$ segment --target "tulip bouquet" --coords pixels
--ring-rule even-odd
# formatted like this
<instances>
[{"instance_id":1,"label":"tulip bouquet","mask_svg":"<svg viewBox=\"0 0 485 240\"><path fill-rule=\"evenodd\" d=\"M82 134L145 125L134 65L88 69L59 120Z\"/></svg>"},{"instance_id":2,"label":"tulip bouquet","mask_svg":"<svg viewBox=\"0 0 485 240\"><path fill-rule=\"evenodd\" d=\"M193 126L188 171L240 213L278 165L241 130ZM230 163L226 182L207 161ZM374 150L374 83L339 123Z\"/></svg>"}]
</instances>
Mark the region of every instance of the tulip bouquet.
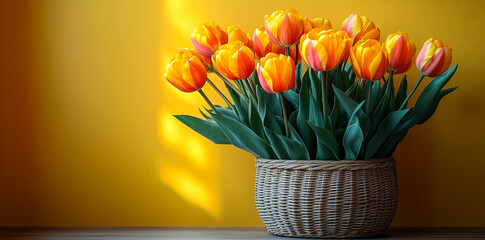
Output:
<instances>
[{"instance_id":1,"label":"tulip bouquet","mask_svg":"<svg viewBox=\"0 0 485 240\"><path fill-rule=\"evenodd\" d=\"M341 30L336 30L328 20L320 18L312 19L300 16L295 9L278 10L264 18L264 25L256 29L252 36L236 26L227 27L227 32L214 23L203 24L195 28L191 36L192 48L181 49L167 66L165 77L172 85L184 92L199 92L211 108L200 109L204 119L186 115L174 115L177 119L216 144L232 144L251 153L258 158L276 159L349 160L390 157L409 129L416 124L422 124L432 116L442 98L458 87L443 89L456 70L457 64L448 70L451 62L451 48L441 40L433 38L427 40L416 58L416 47L407 33L399 32L389 35L384 43L380 43L380 31L370 19L353 14L343 21ZM405 75L400 78L399 88L395 89L394 78L410 69L415 63L422 75L412 89L408 93L408 82ZM214 106L202 90L206 82L213 87L228 106ZM419 96L414 106L408 108L408 102L425 77L432 78ZM208 77L207 72L213 72L223 81L231 100Z\"/></svg>"}]
</instances>

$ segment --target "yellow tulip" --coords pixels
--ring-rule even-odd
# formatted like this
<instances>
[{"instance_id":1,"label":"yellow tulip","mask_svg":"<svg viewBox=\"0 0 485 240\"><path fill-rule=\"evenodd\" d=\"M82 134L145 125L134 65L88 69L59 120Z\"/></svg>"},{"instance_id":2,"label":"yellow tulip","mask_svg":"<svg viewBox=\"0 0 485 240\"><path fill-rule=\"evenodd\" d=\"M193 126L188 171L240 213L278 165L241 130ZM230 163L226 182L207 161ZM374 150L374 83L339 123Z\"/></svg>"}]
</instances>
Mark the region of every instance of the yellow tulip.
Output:
<instances>
[{"instance_id":1,"label":"yellow tulip","mask_svg":"<svg viewBox=\"0 0 485 240\"><path fill-rule=\"evenodd\" d=\"M304 17L305 33L306 33L315 28L320 28L325 30L329 30L333 28L331 23L329 20L321 18L309 19L311 18Z\"/></svg>"},{"instance_id":2,"label":"yellow tulip","mask_svg":"<svg viewBox=\"0 0 485 240\"><path fill-rule=\"evenodd\" d=\"M426 76L434 77L439 75L446 71L449 67L451 63L452 57L452 48L441 40L433 38L429 38L424 44L416 59L416 65L419 70Z\"/></svg>"},{"instance_id":3,"label":"yellow tulip","mask_svg":"<svg viewBox=\"0 0 485 240\"><path fill-rule=\"evenodd\" d=\"M191 48L180 48L179 50L178 48L178 53L182 54L186 53L186 54L195 56L202 62L206 69L206 70L210 68L212 64L211 59L211 58L200 55L195 49Z\"/></svg>"},{"instance_id":4,"label":"yellow tulip","mask_svg":"<svg viewBox=\"0 0 485 240\"><path fill-rule=\"evenodd\" d=\"M369 40L362 41L358 43L351 48L350 54L352 66L354 71L358 77L369 80L376 81L380 79L384 74L388 68L387 53L386 51L377 40L371 39L367 39Z\"/></svg>"},{"instance_id":5,"label":"yellow tulip","mask_svg":"<svg viewBox=\"0 0 485 240\"><path fill-rule=\"evenodd\" d=\"M178 53L169 63L166 68L166 72L164 76L166 80L178 89L184 92L193 92L202 88L207 80L207 73L204 66L201 61L197 57L192 54L188 53Z\"/></svg>"},{"instance_id":6,"label":"yellow tulip","mask_svg":"<svg viewBox=\"0 0 485 240\"><path fill-rule=\"evenodd\" d=\"M261 87L267 92L272 94L277 93L283 92L295 88L295 65L293 60L291 57L280 54L270 53L261 59L257 66L257 71Z\"/></svg>"},{"instance_id":7,"label":"yellow tulip","mask_svg":"<svg viewBox=\"0 0 485 240\"><path fill-rule=\"evenodd\" d=\"M258 28L256 28L253 34L252 39L254 43L254 51L256 58L260 59L261 58L265 56L269 53L271 52L279 54L284 54L286 50L282 46L275 44L271 41L266 33L263 25Z\"/></svg>"},{"instance_id":8,"label":"yellow tulip","mask_svg":"<svg viewBox=\"0 0 485 240\"><path fill-rule=\"evenodd\" d=\"M227 28L228 38L228 43L236 41L240 41L244 43L244 45L248 47L252 50L254 51L254 44L252 40L250 35L242 29L238 27L234 26L230 26Z\"/></svg>"},{"instance_id":9,"label":"yellow tulip","mask_svg":"<svg viewBox=\"0 0 485 240\"><path fill-rule=\"evenodd\" d=\"M352 14L342 22L342 28L350 37L354 39L353 45L354 44L361 40L374 39L379 41L380 37L380 31L371 20L364 16L359 16L355 14Z\"/></svg>"},{"instance_id":10,"label":"yellow tulip","mask_svg":"<svg viewBox=\"0 0 485 240\"><path fill-rule=\"evenodd\" d=\"M325 71L330 70L337 66L342 61L345 54L348 50L345 49L349 46L343 38L337 35L336 31L332 30L327 31L319 29L314 29L303 35L300 41L300 53L304 62L310 67L316 71Z\"/></svg>"},{"instance_id":11,"label":"yellow tulip","mask_svg":"<svg viewBox=\"0 0 485 240\"><path fill-rule=\"evenodd\" d=\"M203 56L207 57L211 57L216 50L222 45L227 43L228 39L227 33L220 28L220 26L213 22L210 22L197 26L194 31L191 35L191 40L192 44L197 51Z\"/></svg>"},{"instance_id":12,"label":"yellow tulip","mask_svg":"<svg viewBox=\"0 0 485 240\"><path fill-rule=\"evenodd\" d=\"M300 16L297 10L289 8L285 10L280 10L273 12L270 16L266 15L264 21L265 30L268 35L269 39L274 43L279 45L288 47L298 42L301 36L304 34L305 30L304 21L302 16Z\"/></svg>"},{"instance_id":13,"label":"yellow tulip","mask_svg":"<svg viewBox=\"0 0 485 240\"><path fill-rule=\"evenodd\" d=\"M212 57L213 66L215 70L221 73L231 80L244 79L248 78L254 70L255 64L255 60L253 51L249 47L245 46L243 42L239 41L236 41L223 45L216 51Z\"/></svg>"},{"instance_id":14,"label":"yellow tulip","mask_svg":"<svg viewBox=\"0 0 485 240\"><path fill-rule=\"evenodd\" d=\"M416 49L415 43L411 41L408 34L401 32L397 32L397 33L389 35L383 45L388 55L388 66L390 70L395 70L395 73L403 73L409 70L414 60Z\"/></svg>"}]
</instances>

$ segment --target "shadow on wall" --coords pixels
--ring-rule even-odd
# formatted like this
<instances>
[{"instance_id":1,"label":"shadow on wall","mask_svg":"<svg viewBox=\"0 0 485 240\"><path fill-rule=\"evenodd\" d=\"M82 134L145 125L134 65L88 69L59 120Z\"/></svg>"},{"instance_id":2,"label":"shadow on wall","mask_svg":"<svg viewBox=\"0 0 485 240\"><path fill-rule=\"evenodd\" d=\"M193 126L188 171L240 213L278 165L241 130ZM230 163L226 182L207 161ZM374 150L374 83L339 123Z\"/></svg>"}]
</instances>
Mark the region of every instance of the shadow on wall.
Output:
<instances>
[{"instance_id":1,"label":"shadow on wall","mask_svg":"<svg viewBox=\"0 0 485 240\"><path fill-rule=\"evenodd\" d=\"M428 218L433 215L429 206L432 206L433 187L433 177L435 166L432 160L436 159L432 154L435 147L429 137L432 132L431 128L418 125L412 128L400 144L394 155L397 162L397 168L399 187L399 201L398 210L393 225L405 225L408 223L413 223L417 226L430 222ZM428 144L416 145L415 142L424 142Z\"/></svg>"},{"instance_id":2,"label":"shadow on wall","mask_svg":"<svg viewBox=\"0 0 485 240\"><path fill-rule=\"evenodd\" d=\"M23 1L0 1L0 28L2 32L0 40L0 72L1 76L0 97L0 110L2 114L0 118L0 143L1 147L0 156L0 214L6 216L0 218L0 226L28 225L34 223L37 216L37 205L36 169L38 165L34 161L33 116L33 89L31 49L29 48L31 41L29 19L29 4Z\"/></svg>"}]
</instances>

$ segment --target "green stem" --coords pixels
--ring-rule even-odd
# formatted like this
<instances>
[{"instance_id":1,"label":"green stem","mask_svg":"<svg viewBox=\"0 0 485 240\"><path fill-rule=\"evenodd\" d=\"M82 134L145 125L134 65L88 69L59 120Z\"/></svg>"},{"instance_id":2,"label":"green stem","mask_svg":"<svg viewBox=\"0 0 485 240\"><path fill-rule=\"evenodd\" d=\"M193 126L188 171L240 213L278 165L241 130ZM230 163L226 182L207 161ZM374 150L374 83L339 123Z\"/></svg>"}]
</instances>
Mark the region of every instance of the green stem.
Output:
<instances>
[{"instance_id":1,"label":"green stem","mask_svg":"<svg viewBox=\"0 0 485 240\"><path fill-rule=\"evenodd\" d=\"M241 80L244 84L248 92L250 93L254 103L256 103L256 96L254 92L249 79L244 79L246 80Z\"/></svg>"},{"instance_id":2,"label":"green stem","mask_svg":"<svg viewBox=\"0 0 485 240\"><path fill-rule=\"evenodd\" d=\"M285 56L290 56L290 51L289 47L285 47L287 46L283 47L285 48Z\"/></svg>"},{"instance_id":3,"label":"green stem","mask_svg":"<svg viewBox=\"0 0 485 240\"><path fill-rule=\"evenodd\" d=\"M283 95L280 91L279 96L281 101L281 105L284 117L285 123L285 128L286 136L289 137L289 132L288 121L286 109L284 101L284 99Z\"/></svg>"},{"instance_id":4,"label":"green stem","mask_svg":"<svg viewBox=\"0 0 485 240\"><path fill-rule=\"evenodd\" d=\"M249 97L249 96L246 91L240 79L239 80L235 80L236 84L238 87L240 91L241 93L242 91L242 96L246 99L250 98Z\"/></svg>"},{"instance_id":5,"label":"green stem","mask_svg":"<svg viewBox=\"0 0 485 240\"><path fill-rule=\"evenodd\" d=\"M233 111L235 112L235 111L232 104L231 103L227 98L208 77L207 81L215 90L224 100Z\"/></svg>"},{"instance_id":6,"label":"green stem","mask_svg":"<svg viewBox=\"0 0 485 240\"><path fill-rule=\"evenodd\" d=\"M218 113L216 109L209 99L202 90L203 89L199 89L198 91L209 105L214 112L215 113L219 114Z\"/></svg>"},{"instance_id":7,"label":"green stem","mask_svg":"<svg viewBox=\"0 0 485 240\"><path fill-rule=\"evenodd\" d=\"M247 83L247 84L252 95L256 100L255 95L255 86L253 86L253 83L251 79L251 76L250 76L246 79Z\"/></svg>"},{"instance_id":8,"label":"green stem","mask_svg":"<svg viewBox=\"0 0 485 240\"><path fill-rule=\"evenodd\" d=\"M231 85L233 84L227 80L224 76L211 67L209 69L212 71L220 78L230 87L235 91L239 93L241 96L241 92L238 89L233 86L235 85Z\"/></svg>"},{"instance_id":9,"label":"green stem","mask_svg":"<svg viewBox=\"0 0 485 240\"><path fill-rule=\"evenodd\" d=\"M298 61L298 57L299 51L298 50L299 44L296 44L295 58L294 61L296 67Z\"/></svg>"},{"instance_id":10,"label":"green stem","mask_svg":"<svg viewBox=\"0 0 485 240\"><path fill-rule=\"evenodd\" d=\"M425 76L426 75L422 74L421 75L417 82L406 98L403 103L399 109L400 110L404 109L408 102L410 98L416 90L419 85L424 78Z\"/></svg>"}]
</instances>

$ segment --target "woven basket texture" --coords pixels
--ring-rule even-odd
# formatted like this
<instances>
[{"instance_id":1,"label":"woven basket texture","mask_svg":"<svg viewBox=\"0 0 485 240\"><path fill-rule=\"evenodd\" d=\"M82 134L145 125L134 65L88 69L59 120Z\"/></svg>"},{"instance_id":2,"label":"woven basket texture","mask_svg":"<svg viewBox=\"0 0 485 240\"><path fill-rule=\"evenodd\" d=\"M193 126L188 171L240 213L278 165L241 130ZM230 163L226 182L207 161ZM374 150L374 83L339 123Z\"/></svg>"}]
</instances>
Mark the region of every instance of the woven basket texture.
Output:
<instances>
[{"instance_id":1,"label":"woven basket texture","mask_svg":"<svg viewBox=\"0 0 485 240\"><path fill-rule=\"evenodd\" d=\"M314 238L354 238L374 236L384 234L392 221L397 209L398 197L398 187L394 158L384 159L327 161L311 160L282 160L256 159L255 199L258 212L268 231L272 234L280 236Z\"/></svg>"}]
</instances>

